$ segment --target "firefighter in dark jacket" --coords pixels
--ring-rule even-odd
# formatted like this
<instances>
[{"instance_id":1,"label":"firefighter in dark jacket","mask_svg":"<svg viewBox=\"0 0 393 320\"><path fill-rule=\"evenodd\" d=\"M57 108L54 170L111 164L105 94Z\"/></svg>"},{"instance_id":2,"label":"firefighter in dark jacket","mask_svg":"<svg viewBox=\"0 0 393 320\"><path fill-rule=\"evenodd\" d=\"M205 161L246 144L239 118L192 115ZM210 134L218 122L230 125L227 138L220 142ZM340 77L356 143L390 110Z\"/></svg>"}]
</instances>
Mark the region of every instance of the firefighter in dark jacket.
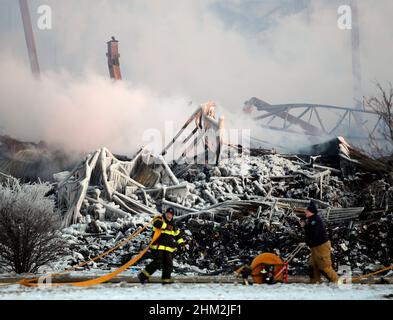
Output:
<instances>
[{"instance_id":1,"label":"firefighter in dark jacket","mask_svg":"<svg viewBox=\"0 0 393 320\"><path fill-rule=\"evenodd\" d=\"M153 219L153 229L161 229L161 236L152 244L151 248L153 251L153 260L142 272L138 274L139 281L142 283L146 283L154 272L158 269L162 269L162 284L172 283L171 275L173 267L173 255L179 248L181 252L185 252L185 243L182 237L180 229L177 228L173 219L174 213L174 208L168 208L165 213L165 214L157 216Z\"/></svg>"},{"instance_id":2,"label":"firefighter in dark jacket","mask_svg":"<svg viewBox=\"0 0 393 320\"><path fill-rule=\"evenodd\" d=\"M313 201L311 201L306 210L305 215L301 220L301 225L305 230L306 244L310 247L311 253L309 264L309 274L311 283L319 283L321 280L320 274L324 275L330 282L337 283L338 281L338 276L332 267L331 252L331 242L330 242L323 222L318 213L317 207Z\"/></svg>"}]
</instances>

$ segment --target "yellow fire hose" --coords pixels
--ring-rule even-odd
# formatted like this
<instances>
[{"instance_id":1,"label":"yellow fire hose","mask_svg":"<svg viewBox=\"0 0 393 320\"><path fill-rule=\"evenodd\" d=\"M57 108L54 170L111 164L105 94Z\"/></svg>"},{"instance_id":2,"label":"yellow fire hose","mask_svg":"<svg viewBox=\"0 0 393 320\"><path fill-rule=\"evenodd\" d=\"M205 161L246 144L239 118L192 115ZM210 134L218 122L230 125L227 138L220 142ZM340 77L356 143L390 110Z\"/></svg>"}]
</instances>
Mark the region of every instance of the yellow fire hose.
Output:
<instances>
[{"instance_id":1,"label":"yellow fire hose","mask_svg":"<svg viewBox=\"0 0 393 320\"><path fill-rule=\"evenodd\" d=\"M93 279L85 281L65 283L55 283L50 285L58 286L62 285L83 286L90 286L106 282L113 278L140 260L154 242L157 240L161 233L161 230L157 229L153 235L152 239L149 245L136 256L125 264L113 272L103 276ZM74 270L79 267L81 267L99 259L107 255L123 245L139 234L148 227L152 223L148 223L136 232L126 239L114 247L110 249L96 257L73 267L65 270L59 273L51 274L39 278L23 279L16 283L27 286L37 286L41 285L36 281L42 280L46 280L50 278L58 276Z\"/></svg>"},{"instance_id":2,"label":"yellow fire hose","mask_svg":"<svg viewBox=\"0 0 393 320\"><path fill-rule=\"evenodd\" d=\"M393 265L391 265L391 266L383 268L374 272L364 275L354 278L352 278L352 282L360 281L361 280L369 277L383 272L388 270L392 270L393 269Z\"/></svg>"}]
</instances>

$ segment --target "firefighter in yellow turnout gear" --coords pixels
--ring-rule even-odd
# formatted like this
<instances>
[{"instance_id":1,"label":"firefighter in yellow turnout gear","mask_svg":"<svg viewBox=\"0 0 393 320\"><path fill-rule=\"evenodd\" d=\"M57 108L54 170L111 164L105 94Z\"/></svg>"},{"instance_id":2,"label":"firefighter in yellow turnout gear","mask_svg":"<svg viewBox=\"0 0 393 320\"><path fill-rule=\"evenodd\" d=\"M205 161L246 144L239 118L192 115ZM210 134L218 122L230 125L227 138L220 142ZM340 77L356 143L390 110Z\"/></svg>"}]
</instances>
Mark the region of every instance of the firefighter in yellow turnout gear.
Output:
<instances>
[{"instance_id":1,"label":"firefighter in yellow turnout gear","mask_svg":"<svg viewBox=\"0 0 393 320\"><path fill-rule=\"evenodd\" d=\"M139 281L142 283L146 283L154 272L158 269L162 269L162 284L172 283L171 275L173 267L173 255L179 248L183 253L185 250L185 243L182 237L181 232L176 226L173 219L174 213L174 209L168 208L165 213L165 214L157 216L153 219L153 227L161 230L161 236L155 241L151 247L153 251L153 260L142 272L138 274Z\"/></svg>"}]
</instances>

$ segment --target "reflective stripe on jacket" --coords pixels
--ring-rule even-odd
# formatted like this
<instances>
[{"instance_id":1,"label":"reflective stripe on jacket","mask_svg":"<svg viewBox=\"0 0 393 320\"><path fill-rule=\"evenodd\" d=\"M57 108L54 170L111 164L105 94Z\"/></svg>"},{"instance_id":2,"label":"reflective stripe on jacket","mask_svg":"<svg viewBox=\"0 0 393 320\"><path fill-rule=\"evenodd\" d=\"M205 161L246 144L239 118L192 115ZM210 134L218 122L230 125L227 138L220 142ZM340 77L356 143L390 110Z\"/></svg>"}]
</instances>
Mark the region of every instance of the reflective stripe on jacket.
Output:
<instances>
[{"instance_id":1,"label":"reflective stripe on jacket","mask_svg":"<svg viewBox=\"0 0 393 320\"><path fill-rule=\"evenodd\" d=\"M173 252L177 250L178 249L162 245L153 245L152 244L151 249L156 250L163 250L171 252Z\"/></svg>"},{"instance_id":2,"label":"reflective stripe on jacket","mask_svg":"<svg viewBox=\"0 0 393 320\"><path fill-rule=\"evenodd\" d=\"M163 250L171 252L177 251L176 250L177 245L184 243L181 233L180 229L177 229L174 220L168 221L164 215L159 215L161 216L156 216L153 220L153 230L161 229L161 234L160 236L151 247L154 250Z\"/></svg>"}]
</instances>

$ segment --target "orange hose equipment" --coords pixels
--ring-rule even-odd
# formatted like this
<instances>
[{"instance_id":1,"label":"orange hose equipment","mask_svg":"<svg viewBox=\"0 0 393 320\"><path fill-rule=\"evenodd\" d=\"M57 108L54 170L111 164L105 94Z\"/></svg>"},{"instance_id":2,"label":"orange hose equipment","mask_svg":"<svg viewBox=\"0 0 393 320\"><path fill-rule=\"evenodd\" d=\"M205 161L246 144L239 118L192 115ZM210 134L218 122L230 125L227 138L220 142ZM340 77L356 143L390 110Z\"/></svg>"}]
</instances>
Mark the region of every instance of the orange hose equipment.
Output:
<instances>
[{"instance_id":1,"label":"orange hose equipment","mask_svg":"<svg viewBox=\"0 0 393 320\"><path fill-rule=\"evenodd\" d=\"M119 274L124 271L131 266L141 259L155 241L157 240L161 233L161 229L157 229L155 232L149 245L144 249L137 255L132 259L122 266L116 270L106 275L93 279L84 281L64 283L54 283L49 285L55 286L68 285L81 287L85 287L94 285L106 282L115 277ZM32 287L37 286L43 285L36 282L41 279L49 279L54 276L59 275L59 274L48 275L41 278L26 279L22 279L19 284ZM138 231L133 235L139 234L145 227Z\"/></svg>"},{"instance_id":2,"label":"orange hose equipment","mask_svg":"<svg viewBox=\"0 0 393 320\"><path fill-rule=\"evenodd\" d=\"M282 272L287 270L287 263L283 262L280 257L274 254L270 253L263 253L254 258L251 264L251 274L254 283L260 284L264 283L263 280L263 276L261 272L268 266L274 266L273 273L275 277L275 281L287 281L287 272Z\"/></svg>"}]
</instances>

